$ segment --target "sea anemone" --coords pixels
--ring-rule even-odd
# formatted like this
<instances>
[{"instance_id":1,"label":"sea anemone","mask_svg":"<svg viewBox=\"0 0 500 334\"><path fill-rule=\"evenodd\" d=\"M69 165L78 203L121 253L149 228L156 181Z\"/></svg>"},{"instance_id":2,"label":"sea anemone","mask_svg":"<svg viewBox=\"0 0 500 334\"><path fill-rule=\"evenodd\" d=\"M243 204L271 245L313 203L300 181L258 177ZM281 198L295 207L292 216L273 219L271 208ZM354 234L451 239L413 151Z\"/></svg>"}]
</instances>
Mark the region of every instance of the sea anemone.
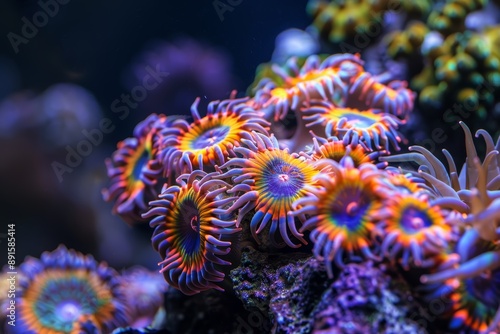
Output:
<instances>
[{"instance_id":1,"label":"sea anemone","mask_svg":"<svg viewBox=\"0 0 500 334\"><path fill-rule=\"evenodd\" d=\"M488 333L495 330L500 322L500 251L495 243L483 240L475 229L468 229L458 243L456 251L460 258L459 265L421 277L421 281L426 284L439 283L452 286L449 298L451 306L447 313L451 319L449 325L450 329L467 333Z\"/></svg>"},{"instance_id":2,"label":"sea anemone","mask_svg":"<svg viewBox=\"0 0 500 334\"><path fill-rule=\"evenodd\" d=\"M169 118L163 115L152 114L142 122L137 125L134 130L134 137L128 138L118 143L118 149L113 154L112 158L106 160L108 176L111 180L111 185L108 189L104 189L102 193L106 201L115 201L113 208L113 213L120 215L127 223L132 224L139 221L143 221L140 215L146 211L148 202L156 197L157 193L155 187L162 173L162 168L157 156L158 150L158 131L163 127L169 124Z\"/></svg>"},{"instance_id":3,"label":"sea anemone","mask_svg":"<svg viewBox=\"0 0 500 334\"><path fill-rule=\"evenodd\" d=\"M451 226L447 223L443 214L438 206L433 206L429 203L427 195L423 194L418 196L407 194L400 194L391 197L386 201L384 207L379 213L380 222L377 226L377 230L380 230L380 234L383 238L381 249L382 253L393 261L401 255L401 262L404 269L408 270L411 258L416 266L421 266L425 257L434 254L442 252L447 246L447 242L451 240L452 232Z\"/></svg>"},{"instance_id":4,"label":"sea anemone","mask_svg":"<svg viewBox=\"0 0 500 334\"><path fill-rule=\"evenodd\" d=\"M19 289L16 293L16 326L6 326L8 333L31 334L47 333L51 334L62 333L81 333L82 329L86 328L92 332L107 333L118 327L124 326L128 320L124 298L119 291L116 272L103 263L97 263L91 256L87 256L72 250L68 250L62 245L51 253L47 252L43 253L40 260L33 258L29 258L19 267L24 278L19 283Z\"/></svg>"},{"instance_id":5,"label":"sea anemone","mask_svg":"<svg viewBox=\"0 0 500 334\"><path fill-rule=\"evenodd\" d=\"M243 138L250 139L253 131L267 135L268 122L263 119L260 114L244 103L248 99L231 99L220 102L216 101L209 103L207 115L201 118L196 107L201 99L197 98L191 108L193 120L192 124L183 119L176 120L170 127L166 127L161 133L162 137L161 150L161 159L164 166L166 177L176 177L184 173L190 173L196 169L205 170L216 164L223 164L228 158L236 156L234 148L239 146Z\"/></svg>"},{"instance_id":6,"label":"sea anemone","mask_svg":"<svg viewBox=\"0 0 500 334\"><path fill-rule=\"evenodd\" d=\"M293 203L294 215L306 214L309 218L305 221L300 231L311 230L310 238L314 243L313 253L320 261L324 261L329 277L333 276L331 261L335 263L337 267L344 267L344 256L347 252L347 260L352 261L360 252L365 258L378 260L377 256L372 252L373 240L371 236L376 224L376 216L382 208L382 201L386 196L386 189L380 181L382 172L372 164L363 164L355 169L352 159L346 158L342 165L333 160L321 160L315 163L316 167L329 171L318 174L315 178L319 183L319 187L309 189L311 194L301 198Z\"/></svg>"},{"instance_id":7,"label":"sea anemone","mask_svg":"<svg viewBox=\"0 0 500 334\"><path fill-rule=\"evenodd\" d=\"M198 169L190 174L184 174L177 178L178 185L165 186L158 200L150 202L151 209L143 215L144 219L154 217L150 222L150 226L155 228L152 239L153 246L163 259L159 264L165 279L170 285L178 289L188 296L213 288L219 290L224 289L218 284L224 280L225 275L218 266L228 266L232 263L221 258L231 251L231 242L225 239L241 230L235 226L235 221L220 219L224 206L235 199L226 195L227 190L231 186L222 180L213 179L217 172L208 174Z\"/></svg>"},{"instance_id":8,"label":"sea anemone","mask_svg":"<svg viewBox=\"0 0 500 334\"><path fill-rule=\"evenodd\" d=\"M493 169L490 161L498 159L499 153L495 150L489 153L485 159L485 162L481 165L478 158L474 158L474 163L478 172L478 179L476 184L476 188L472 189L468 198L471 208L471 213L464 221L464 223L472 225L478 232L482 239L490 241L500 241L500 191L498 191L499 185L495 186L496 191L488 191L488 188L491 188L491 181L488 183L488 172L498 173L498 167L495 161L494 165L497 170ZM494 177L500 180L500 174Z\"/></svg>"},{"instance_id":9,"label":"sea anemone","mask_svg":"<svg viewBox=\"0 0 500 334\"><path fill-rule=\"evenodd\" d=\"M420 146L412 146L408 148L415 153L410 153L380 157L380 160L390 162L414 162L420 165L419 170L419 176L426 180L427 185L432 188L437 197L442 197L440 205L449 207L466 214L470 213L470 207L472 204L472 189L477 187L481 194L491 193L494 194L500 187L500 171L498 155L498 150L500 147L500 141L495 145L491 136L485 130L479 130L476 134L477 137L482 136L486 143L486 156L482 164L480 163L474 143L469 129L463 122L459 122L465 133L467 159L461 170L457 171L456 165L451 155L447 150L442 150L445 156L448 164L449 172L441 161L426 149ZM478 176L482 173L481 181Z\"/></svg>"},{"instance_id":10,"label":"sea anemone","mask_svg":"<svg viewBox=\"0 0 500 334\"><path fill-rule=\"evenodd\" d=\"M269 234L271 244L276 247L282 246L275 238L276 231L279 230L282 240L290 247L297 248L301 244L296 244L290 239L289 232L299 241L306 244L302 234L298 232L296 219L292 213L292 202L308 194L306 188L315 184L313 177L319 172L304 158L295 153L291 153L286 149L280 149L278 142L274 136L268 137L256 133L255 141L243 140L247 147L239 147L234 150L242 157L231 159L219 169L230 169L219 177L226 178L231 178L235 185L229 192L234 193L243 193L226 212L230 212L241 208L238 214L238 225L246 214L255 209L255 213L250 222L250 230L256 241L260 242L258 236L266 227L271 222ZM303 221L304 217L299 215L299 220Z\"/></svg>"}]
</instances>

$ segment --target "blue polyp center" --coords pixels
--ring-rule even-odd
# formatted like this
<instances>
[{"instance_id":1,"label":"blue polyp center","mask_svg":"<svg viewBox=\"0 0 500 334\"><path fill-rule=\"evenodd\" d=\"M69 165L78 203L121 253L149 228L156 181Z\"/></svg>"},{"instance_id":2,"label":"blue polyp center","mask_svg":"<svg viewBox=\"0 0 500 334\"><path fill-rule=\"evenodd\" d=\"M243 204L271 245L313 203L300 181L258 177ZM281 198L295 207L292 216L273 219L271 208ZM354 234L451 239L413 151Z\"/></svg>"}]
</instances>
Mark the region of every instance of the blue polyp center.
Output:
<instances>
[{"instance_id":1,"label":"blue polyp center","mask_svg":"<svg viewBox=\"0 0 500 334\"><path fill-rule=\"evenodd\" d=\"M145 150L138 160L137 160L132 172L132 176L134 180L139 180L141 179L143 167L146 165L149 159L148 160L148 155L146 150Z\"/></svg>"},{"instance_id":2,"label":"blue polyp center","mask_svg":"<svg viewBox=\"0 0 500 334\"><path fill-rule=\"evenodd\" d=\"M182 202L181 205L178 218L180 221L180 243L186 255L191 255L195 254L199 252L201 243L200 232L200 213L196 204L193 200L187 199Z\"/></svg>"},{"instance_id":3,"label":"blue polyp center","mask_svg":"<svg viewBox=\"0 0 500 334\"><path fill-rule=\"evenodd\" d=\"M82 315L87 314L94 314L99 307L98 297L88 282L80 278L72 277L60 279L47 282L35 303L35 312L41 324L45 327L64 332L69 332L73 327L74 322Z\"/></svg>"},{"instance_id":4,"label":"blue polyp center","mask_svg":"<svg viewBox=\"0 0 500 334\"><path fill-rule=\"evenodd\" d=\"M273 159L268 162L263 172L262 180L271 197L275 197L276 199L293 197L304 186L304 176L298 167L285 162L280 159Z\"/></svg>"},{"instance_id":5,"label":"blue polyp center","mask_svg":"<svg viewBox=\"0 0 500 334\"><path fill-rule=\"evenodd\" d=\"M355 187L349 187L342 190L339 196L333 204L330 212L333 223L337 226L341 226L346 228L353 233L363 226L367 212L371 203L370 198L362 189Z\"/></svg>"},{"instance_id":6,"label":"blue polyp center","mask_svg":"<svg viewBox=\"0 0 500 334\"><path fill-rule=\"evenodd\" d=\"M407 207L403 212L400 223L405 232L409 234L413 234L418 232L433 225L432 221L427 214L413 207Z\"/></svg>"},{"instance_id":7,"label":"blue polyp center","mask_svg":"<svg viewBox=\"0 0 500 334\"><path fill-rule=\"evenodd\" d=\"M230 127L226 126L218 126L204 132L197 138L193 141L192 146L193 149L201 149L215 145L221 142L226 138L230 131Z\"/></svg>"},{"instance_id":8,"label":"blue polyp center","mask_svg":"<svg viewBox=\"0 0 500 334\"><path fill-rule=\"evenodd\" d=\"M362 115L358 113L344 113L342 117L346 118L349 123L358 128L368 128L375 124L375 120L371 118Z\"/></svg>"}]
</instances>

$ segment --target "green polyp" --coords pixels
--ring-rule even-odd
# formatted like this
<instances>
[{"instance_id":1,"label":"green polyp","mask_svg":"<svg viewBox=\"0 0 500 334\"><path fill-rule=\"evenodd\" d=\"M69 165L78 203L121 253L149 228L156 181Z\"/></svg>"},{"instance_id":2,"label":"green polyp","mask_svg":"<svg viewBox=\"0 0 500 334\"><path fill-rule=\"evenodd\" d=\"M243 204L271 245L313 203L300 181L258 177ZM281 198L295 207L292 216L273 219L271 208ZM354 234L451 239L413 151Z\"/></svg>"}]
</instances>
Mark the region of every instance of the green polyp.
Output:
<instances>
[{"instance_id":1,"label":"green polyp","mask_svg":"<svg viewBox=\"0 0 500 334\"><path fill-rule=\"evenodd\" d=\"M458 94L458 102L463 103L464 103L470 106L472 105L477 106L479 102L477 93L474 89L468 88L466 88L461 90Z\"/></svg>"},{"instance_id":2,"label":"green polyp","mask_svg":"<svg viewBox=\"0 0 500 334\"><path fill-rule=\"evenodd\" d=\"M484 82L484 78L481 74L477 72L474 72L470 74L468 80L475 86L479 86L483 84Z\"/></svg>"},{"instance_id":3,"label":"green polyp","mask_svg":"<svg viewBox=\"0 0 500 334\"><path fill-rule=\"evenodd\" d=\"M485 41L484 41L478 36L474 36L472 37L471 37L467 44L465 48L465 52L471 55L475 58L479 60L483 60L490 55L490 52L488 47Z\"/></svg>"},{"instance_id":4,"label":"green polyp","mask_svg":"<svg viewBox=\"0 0 500 334\"><path fill-rule=\"evenodd\" d=\"M444 92L437 86L426 86L422 91L419 98L421 103L425 105L431 105L434 107L439 108L441 105L442 93Z\"/></svg>"},{"instance_id":5,"label":"green polyp","mask_svg":"<svg viewBox=\"0 0 500 334\"><path fill-rule=\"evenodd\" d=\"M498 72L488 73L487 76L488 82L492 85L496 87L500 87L500 73Z\"/></svg>"},{"instance_id":6,"label":"green polyp","mask_svg":"<svg viewBox=\"0 0 500 334\"><path fill-rule=\"evenodd\" d=\"M469 55L465 53L460 53L455 57L456 61L456 67L459 71L463 72L467 72L473 70L477 65L475 60Z\"/></svg>"},{"instance_id":7,"label":"green polyp","mask_svg":"<svg viewBox=\"0 0 500 334\"><path fill-rule=\"evenodd\" d=\"M489 70L498 70L500 67L500 61L495 56L491 55L485 60L485 67Z\"/></svg>"},{"instance_id":8,"label":"green polyp","mask_svg":"<svg viewBox=\"0 0 500 334\"><path fill-rule=\"evenodd\" d=\"M464 8L457 5L455 5L448 3L443 9L443 14L452 19L455 19L464 18L467 14Z\"/></svg>"}]
</instances>

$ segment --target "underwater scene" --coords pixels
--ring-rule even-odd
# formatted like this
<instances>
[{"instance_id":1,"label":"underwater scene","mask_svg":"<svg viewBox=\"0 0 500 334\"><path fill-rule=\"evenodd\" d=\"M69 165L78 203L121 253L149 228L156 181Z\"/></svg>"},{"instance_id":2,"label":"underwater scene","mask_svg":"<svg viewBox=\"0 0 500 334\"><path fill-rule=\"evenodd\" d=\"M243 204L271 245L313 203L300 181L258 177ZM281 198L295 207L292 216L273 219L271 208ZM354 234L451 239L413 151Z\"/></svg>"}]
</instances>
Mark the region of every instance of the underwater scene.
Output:
<instances>
[{"instance_id":1,"label":"underwater scene","mask_svg":"<svg viewBox=\"0 0 500 334\"><path fill-rule=\"evenodd\" d=\"M355 334L379 333L500 334L500 0L330 0L276 1L218 0L200 2L27 0L4 0L0 6L2 40L0 56L0 334L272 333Z\"/></svg>"}]
</instances>

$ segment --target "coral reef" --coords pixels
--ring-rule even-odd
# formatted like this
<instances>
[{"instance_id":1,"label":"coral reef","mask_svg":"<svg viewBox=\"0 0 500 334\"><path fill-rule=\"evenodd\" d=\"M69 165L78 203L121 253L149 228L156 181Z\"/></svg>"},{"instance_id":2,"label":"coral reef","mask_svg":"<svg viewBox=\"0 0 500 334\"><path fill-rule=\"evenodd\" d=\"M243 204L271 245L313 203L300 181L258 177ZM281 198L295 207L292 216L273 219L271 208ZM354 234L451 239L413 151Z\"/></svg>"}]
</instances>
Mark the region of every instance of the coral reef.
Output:
<instances>
[{"instance_id":1,"label":"coral reef","mask_svg":"<svg viewBox=\"0 0 500 334\"><path fill-rule=\"evenodd\" d=\"M370 262L346 265L336 280L328 279L320 262L304 253L288 254L263 254L251 248L243 249L241 266L231 272L236 295L243 301L245 307L267 317L275 324L272 330L277 333L330 333L334 332L365 333L397 332L406 333L426 333L424 327L418 324L418 314L422 313L420 305L412 297L404 280L395 273L385 268L379 269Z\"/></svg>"},{"instance_id":2,"label":"coral reef","mask_svg":"<svg viewBox=\"0 0 500 334\"><path fill-rule=\"evenodd\" d=\"M297 59L292 58L283 67L273 66L271 71L279 76L264 77L256 87L255 97L217 101L210 104L206 116L202 117L197 110L198 99L192 106L193 124L182 118L156 126L153 147L159 147L164 188L142 217L151 219L150 226L155 228L152 239L153 247L162 255L161 270L168 284L188 295L195 295L210 289L234 291L247 309L262 312L258 327L283 333L337 330L351 326L354 332L400 331L424 332L414 321L404 322L396 312L414 312L414 316L423 317L426 305L400 310L394 304L401 299L384 291L389 287L367 287L367 291L339 293L348 282L364 279L357 268L367 260L373 261L368 270L387 270L395 275L415 271L422 282L409 282L429 292L444 277L451 275L452 259L438 270L435 263L443 257L456 258L452 250L469 238L463 226L472 225L485 236L498 228L495 209L499 175L493 138L484 129L478 132L487 144L488 154L481 167L468 127L461 123L466 135L468 159L462 172L458 173L450 153L445 151L451 173L429 151L419 146L408 147L413 152L390 156L391 147L399 151L404 142L398 130L408 121L415 97L404 82L394 81L384 84L383 79L365 72L359 55L332 55L321 62L318 56L309 56L299 70ZM491 250L469 261L462 255L463 263L453 274L467 272L465 279L481 268L494 271L497 267L497 252ZM487 315L472 315L465 328L482 331L488 326L496 327L496 305L489 303L482 295L474 295ZM288 137L274 134L275 125L288 118L296 122L295 134ZM471 305L468 301L458 302L454 312L440 314L439 318L446 322ZM397 169L386 164L413 161L421 165L418 171ZM342 307L343 320L331 318L336 307ZM375 312L378 303L387 305L383 312ZM484 228L486 219L492 219L496 222ZM304 272L296 279L292 278L295 271ZM357 314L360 303L366 313ZM249 261L248 256L258 257L254 262ZM483 319L477 327L475 319Z\"/></svg>"},{"instance_id":3,"label":"coral reef","mask_svg":"<svg viewBox=\"0 0 500 334\"><path fill-rule=\"evenodd\" d=\"M133 70L134 83L155 65L172 73L144 103L145 110L156 104L163 114L151 114L135 126L132 136L118 143L116 151L106 161L109 185L102 193L104 200L113 203L112 211L133 228L151 228L151 243L159 258L159 273L135 267L119 273L88 256L61 247L36 259L28 257L19 269L20 289L15 299L19 314L16 327L5 325L8 333L446 333L484 334L500 330L500 138L495 140L499 122L500 52L500 27L471 23L470 17L496 5L480 1L408 1L395 4L390 1L311 0L306 7L314 22L307 30L287 30L277 39L272 61L260 66L246 96L227 90L229 79L218 54L187 41L180 48L170 45L148 52ZM445 162L413 137L435 123L440 134L443 122L453 129L462 128L466 140L443 150ZM210 98L190 97L191 109L173 104L165 111L161 99L173 95L187 102L176 80L193 80L207 91ZM16 116L7 106L33 114L30 95L19 101L13 98L0 107L0 115L22 130L24 115ZM75 96L60 96L59 88L47 93L47 101L58 100L63 106ZM332 53L352 45L364 49L351 53ZM484 145L476 145L470 127L474 129ZM9 314L4 312L0 320L7 323Z\"/></svg>"}]
</instances>

